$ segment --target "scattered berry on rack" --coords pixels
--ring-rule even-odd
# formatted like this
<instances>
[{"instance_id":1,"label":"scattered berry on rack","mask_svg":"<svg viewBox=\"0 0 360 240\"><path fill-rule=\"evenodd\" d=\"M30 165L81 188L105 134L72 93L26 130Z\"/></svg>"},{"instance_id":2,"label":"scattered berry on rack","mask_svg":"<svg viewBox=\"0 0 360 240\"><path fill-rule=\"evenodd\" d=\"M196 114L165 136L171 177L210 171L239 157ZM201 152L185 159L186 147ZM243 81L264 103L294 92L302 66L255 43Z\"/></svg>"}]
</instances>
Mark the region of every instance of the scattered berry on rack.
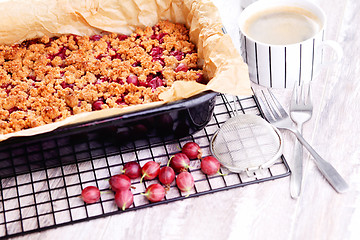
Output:
<instances>
[{"instance_id":1,"label":"scattered berry on rack","mask_svg":"<svg viewBox=\"0 0 360 240\"><path fill-rule=\"evenodd\" d=\"M152 161L150 161L146 163L145 164L141 169L142 173L141 181L140 181L141 183L143 179L146 180L150 180L155 179L158 175L160 171L160 164L156 162Z\"/></svg>"},{"instance_id":2,"label":"scattered berry on rack","mask_svg":"<svg viewBox=\"0 0 360 240\"><path fill-rule=\"evenodd\" d=\"M169 161L170 161L170 165L177 173L181 172L186 171L190 168L190 160L186 154L182 153L176 153L175 155L171 157Z\"/></svg>"},{"instance_id":3,"label":"scattered berry on rack","mask_svg":"<svg viewBox=\"0 0 360 240\"><path fill-rule=\"evenodd\" d=\"M209 175L213 175L217 173L218 173L221 175L219 171L221 166L220 162L214 157L212 156L206 156L208 157L204 157L201 161L201 171L205 174Z\"/></svg>"},{"instance_id":4,"label":"scattered berry on rack","mask_svg":"<svg viewBox=\"0 0 360 240\"><path fill-rule=\"evenodd\" d=\"M218 173L220 174L220 163L214 156L207 156L202 159L202 151L198 144L194 142L187 142L183 147L180 153L177 153L169 159L167 166L160 167L160 164L154 161L147 161L142 168L136 161L126 163L122 171L123 174L117 174L110 177L109 182L110 188L116 192L115 197L115 202L118 207L124 211L133 204L133 194L131 191L131 179L141 178L140 183L143 180L152 180L158 177L158 179L161 184L155 183L147 187L145 193L140 193L143 195L151 202L157 202L162 201L174 180L175 180L177 188L182 192L188 193L185 197L189 196L190 192L193 188L195 184L193 176L188 170L190 167L190 159L201 159L201 170L204 174L211 175ZM100 198L100 192L98 188L90 185L83 190L81 196L84 202L89 203L97 202ZM175 172L179 174L176 176Z\"/></svg>"},{"instance_id":5,"label":"scattered berry on rack","mask_svg":"<svg viewBox=\"0 0 360 240\"><path fill-rule=\"evenodd\" d=\"M186 197L189 196L191 190L194 186L194 180L192 174L188 172L182 172L176 177L176 181L177 187L181 190L179 191L185 192L187 193Z\"/></svg>"},{"instance_id":6,"label":"scattered berry on rack","mask_svg":"<svg viewBox=\"0 0 360 240\"><path fill-rule=\"evenodd\" d=\"M182 153L184 153L190 159L201 159L202 155L202 151L200 147L197 143L193 142L187 142L182 148Z\"/></svg>"},{"instance_id":7,"label":"scattered berry on rack","mask_svg":"<svg viewBox=\"0 0 360 240\"><path fill-rule=\"evenodd\" d=\"M168 166L165 166L160 169L160 170L158 178L159 178L159 181L167 187L169 188L171 183L175 180L175 172L172 168Z\"/></svg>"},{"instance_id":8,"label":"scattered berry on rack","mask_svg":"<svg viewBox=\"0 0 360 240\"><path fill-rule=\"evenodd\" d=\"M131 179L135 179L141 177L141 167L138 162L133 161L131 162L126 163L123 169L123 173Z\"/></svg>"},{"instance_id":9,"label":"scattered berry on rack","mask_svg":"<svg viewBox=\"0 0 360 240\"><path fill-rule=\"evenodd\" d=\"M124 190L116 192L115 197L115 202L118 207L123 211L128 208L133 204L133 193L130 191L132 190L126 189L128 190Z\"/></svg>"},{"instance_id":10,"label":"scattered berry on rack","mask_svg":"<svg viewBox=\"0 0 360 240\"><path fill-rule=\"evenodd\" d=\"M109 181L110 187L113 191L117 192L119 191L126 190L130 189L131 185L131 181L129 177L123 174L112 175Z\"/></svg>"},{"instance_id":11,"label":"scattered berry on rack","mask_svg":"<svg viewBox=\"0 0 360 240\"><path fill-rule=\"evenodd\" d=\"M162 185L155 183L157 184L152 184L146 189L145 193L141 194L143 195L151 202L158 202L164 199L166 193L165 189Z\"/></svg>"},{"instance_id":12,"label":"scattered berry on rack","mask_svg":"<svg viewBox=\"0 0 360 240\"><path fill-rule=\"evenodd\" d=\"M87 187L86 187L82 190L81 197L84 202L90 204L97 202L100 198L100 191L97 187L93 186L89 186Z\"/></svg>"}]
</instances>

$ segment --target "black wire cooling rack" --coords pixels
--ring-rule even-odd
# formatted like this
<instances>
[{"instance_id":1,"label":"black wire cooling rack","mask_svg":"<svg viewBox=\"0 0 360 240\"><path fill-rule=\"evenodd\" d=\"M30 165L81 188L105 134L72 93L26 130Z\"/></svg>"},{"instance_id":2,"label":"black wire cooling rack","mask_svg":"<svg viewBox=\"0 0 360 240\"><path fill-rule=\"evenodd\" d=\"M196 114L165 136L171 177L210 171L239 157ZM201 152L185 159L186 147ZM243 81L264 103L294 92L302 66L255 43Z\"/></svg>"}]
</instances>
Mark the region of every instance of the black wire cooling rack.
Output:
<instances>
[{"instance_id":1,"label":"black wire cooling rack","mask_svg":"<svg viewBox=\"0 0 360 240\"><path fill-rule=\"evenodd\" d=\"M68 144L72 141L55 140L46 144L46 148L39 146L32 148L22 149L8 153L8 159L13 160L19 155L28 156L35 156L40 163L49 152L57 152L61 157L56 167L43 167L38 170L25 164L24 169L30 169L29 172L1 179L0 228L0 238L5 238L43 230L64 225L134 210L184 199L186 194L180 192L173 183L164 200L157 203L150 203L141 193L145 191L146 187L158 180L140 182L138 178L131 182L136 189L132 189L134 196L134 203L128 210L122 211L114 204L114 194L109 191L101 196L101 200L97 203L86 205L79 197L83 188L90 185L97 186L102 192L109 189L108 180L110 176L120 173L123 165L130 161L137 161L142 165L153 160L165 165L170 157L179 151L182 145L190 140L197 142L204 151L204 156L210 155L209 144L211 137L216 131L231 115L223 95L217 96L213 117L207 126L196 134L181 139L168 141L163 139L155 144L149 139L141 140L140 144L134 142L126 146L118 146L110 143L102 142L95 138L88 137L85 142ZM282 156L274 165L260 174L248 175L244 173L232 173L222 168L223 175L205 176L200 169L200 160L191 160L191 172L195 181L195 187L187 198L194 197L206 194L276 179L290 175L290 170L285 160ZM247 98L237 98L238 109L245 114L262 114L253 96ZM76 161L71 163L66 162L66 156L75 156Z\"/></svg>"}]
</instances>

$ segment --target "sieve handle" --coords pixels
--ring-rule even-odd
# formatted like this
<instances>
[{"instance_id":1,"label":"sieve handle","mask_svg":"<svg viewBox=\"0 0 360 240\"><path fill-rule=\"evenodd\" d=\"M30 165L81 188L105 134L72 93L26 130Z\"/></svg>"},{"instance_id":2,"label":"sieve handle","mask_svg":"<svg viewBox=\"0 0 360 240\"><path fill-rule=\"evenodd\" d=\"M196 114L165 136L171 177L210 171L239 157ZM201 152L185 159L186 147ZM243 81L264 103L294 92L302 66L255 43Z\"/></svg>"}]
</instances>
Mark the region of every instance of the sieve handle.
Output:
<instances>
[{"instance_id":1,"label":"sieve handle","mask_svg":"<svg viewBox=\"0 0 360 240\"><path fill-rule=\"evenodd\" d=\"M290 130L295 134L298 139L314 158L314 162L315 162L318 168L323 175L328 181L331 185L338 193L342 193L348 190L349 186L348 185L342 177L332 165L328 162L323 159L310 145L302 136L299 131L294 128Z\"/></svg>"}]
</instances>

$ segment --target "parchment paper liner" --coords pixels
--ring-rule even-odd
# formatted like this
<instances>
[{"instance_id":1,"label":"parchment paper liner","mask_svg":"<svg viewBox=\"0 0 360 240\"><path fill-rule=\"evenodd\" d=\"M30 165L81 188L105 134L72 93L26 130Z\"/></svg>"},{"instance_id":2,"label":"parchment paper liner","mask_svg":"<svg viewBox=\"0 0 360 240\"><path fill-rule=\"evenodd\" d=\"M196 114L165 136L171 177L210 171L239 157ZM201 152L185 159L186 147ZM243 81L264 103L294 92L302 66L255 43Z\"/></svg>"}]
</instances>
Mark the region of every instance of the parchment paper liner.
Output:
<instances>
[{"instance_id":1,"label":"parchment paper liner","mask_svg":"<svg viewBox=\"0 0 360 240\"><path fill-rule=\"evenodd\" d=\"M206 76L211 79L207 86L193 82L178 81L173 84L172 88L160 95L162 101L148 104L132 106L120 109L116 108L74 115L62 121L49 124L8 134L0 135L0 141L16 136L29 136L51 131L61 126L93 120L141 110L146 108L159 106L168 102L190 97L207 90L236 95L251 95L250 84L247 66L234 46L230 37L222 33L222 25L217 8L208 0L93 0L21 0L15 1L0 2L0 14L2 18L0 22L0 44L10 44L19 43L27 39L37 38L46 35L50 37L65 34L90 35L99 34L106 32L120 33L129 35L138 27L154 26L160 20L169 20L173 22L184 23L190 30L190 40L196 44L199 56Z\"/></svg>"}]
</instances>

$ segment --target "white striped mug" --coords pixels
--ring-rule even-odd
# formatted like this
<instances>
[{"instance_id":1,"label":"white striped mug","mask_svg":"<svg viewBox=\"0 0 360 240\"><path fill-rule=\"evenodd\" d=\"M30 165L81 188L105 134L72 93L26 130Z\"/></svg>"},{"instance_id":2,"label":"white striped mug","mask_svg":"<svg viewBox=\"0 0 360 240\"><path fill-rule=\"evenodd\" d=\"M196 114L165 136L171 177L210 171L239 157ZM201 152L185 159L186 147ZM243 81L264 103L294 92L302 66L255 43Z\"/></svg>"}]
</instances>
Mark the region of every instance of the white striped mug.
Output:
<instances>
[{"instance_id":1,"label":"white striped mug","mask_svg":"<svg viewBox=\"0 0 360 240\"><path fill-rule=\"evenodd\" d=\"M306 82L311 81L321 68L337 61L342 57L342 48L338 43L330 40L324 41L324 30L326 22L326 16L321 8L311 2L304 0L260 0L246 7L239 17L239 26L241 41L241 53L244 60L248 65L250 79L254 82L265 87L278 88L293 88L295 83ZM299 40L298 42L284 43L270 43L263 39L256 39L247 32L246 27L247 21L252 18L267 11L269 12L275 9L284 8L299 8L304 9L317 17L319 24L318 30L311 36L304 40ZM336 57L334 61L322 62L322 51L325 45L335 50Z\"/></svg>"}]
</instances>

